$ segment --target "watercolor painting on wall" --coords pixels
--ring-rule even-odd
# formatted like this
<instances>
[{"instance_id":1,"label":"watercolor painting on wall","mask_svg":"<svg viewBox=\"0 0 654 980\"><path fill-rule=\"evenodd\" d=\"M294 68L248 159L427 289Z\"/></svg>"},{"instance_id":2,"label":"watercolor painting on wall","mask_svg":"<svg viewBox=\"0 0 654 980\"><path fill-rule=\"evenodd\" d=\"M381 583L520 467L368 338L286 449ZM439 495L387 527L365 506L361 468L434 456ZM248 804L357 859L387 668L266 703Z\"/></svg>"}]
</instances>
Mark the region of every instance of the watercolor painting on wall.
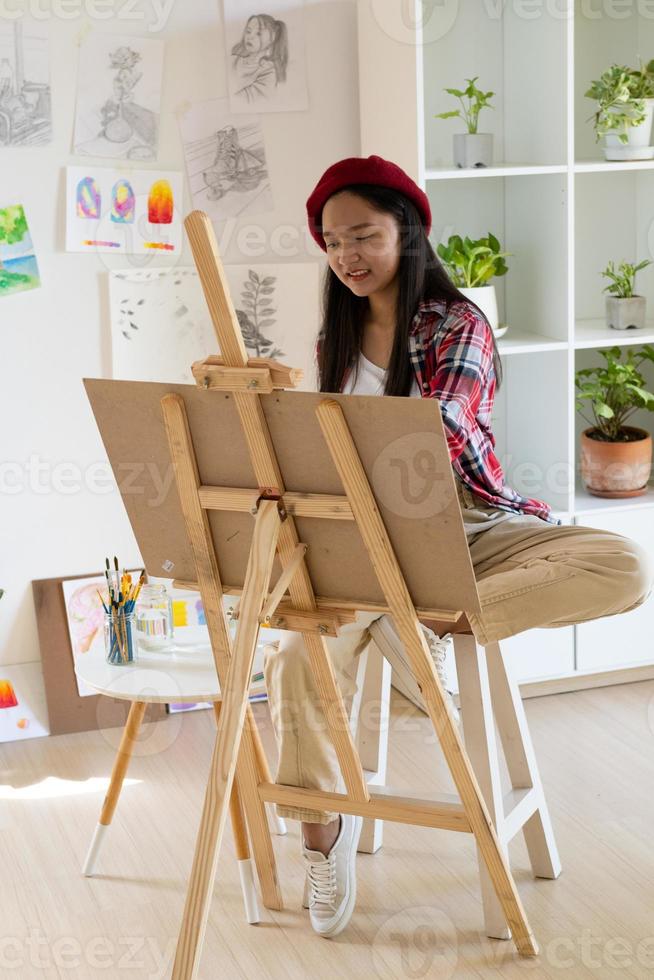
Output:
<instances>
[{"instance_id":1,"label":"watercolor painting on wall","mask_svg":"<svg viewBox=\"0 0 654 980\"><path fill-rule=\"evenodd\" d=\"M260 121L256 116L235 116L230 113L227 100L219 99L193 104L178 116L190 189L194 208L204 211L216 222L239 217L270 212L274 207L263 134Z\"/></svg>"},{"instance_id":2,"label":"watercolor painting on wall","mask_svg":"<svg viewBox=\"0 0 654 980\"><path fill-rule=\"evenodd\" d=\"M254 0L224 0L225 45L230 106L233 112L268 112L298 110L306 110L308 106L305 47L304 5L302 0L269 0L263 5ZM261 6L265 7L265 13L261 13Z\"/></svg>"},{"instance_id":3,"label":"watercolor painting on wall","mask_svg":"<svg viewBox=\"0 0 654 980\"><path fill-rule=\"evenodd\" d=\"M49 735L48 718L42 670L40 662L33 662L13 665L0 665L0 742L16 741Z\"/></svg>"},{"instance_id":4,"label":"watercolor painting on wall","mask_svg":"<svg viewBox=\"0 0 654 980\"><path fill-rule=\"evenodd\" d=\"M182 250L182 174L175 171L139 170L135 171L92 167L67 167L66 235L66 251L152 255L158 252L175 255Z\"/></svg>"},{"instance_id":5,"label":"watercolor painting on wall","mask_svg":"<svg viewBox=\"0 0 654 980\"><path fill-rule=\"evenodd\" d=\"M23 15L10 20L7 12L7 20L0 19L0 147L29 145L34 146L50 143L52 136L51 111L51 96L49 72L49 44L46 26Z\"/></svg>"},{"instance_id":6,"label":"watercolor painting on wall","mask_svg":"<svg viewBox=\"0 0 654 980\"><path fill-rule=\"evenodd\" d=\"M115 379L194 383L190 364L220 351L195 267L177 267L173 269L123 270L110 272L113 373ZM318 265L314 263L295 264L226 265L224 269L248 354L252 358L269 358L304 371L304 380L297 386L301 390L316 390L314 353L319 324L319 284Z\"/></svg>"},{"instance_id":7,"label":"watercolor painting on wall","mask_svg":"<svg viewBox=\"0 0 654 980\"><path fill-rule=\"evenodd\" d=\"M158 145L164 42L159 40L92 33L84 39L80 49L74 141L74 152L79 155L140 161L156 160Z\"/></svg>"},{"instance_id":8,"label":"watercolor painting on wall","mask_svg":"<svg viewBox=\"0 0 654 980\"><path fill-rule=\"evenodd\" d=\"M39 270L24 209L21 205L13 205L0 209L0 298L16 292L34 289L40 286Z\"/></svg>"}]
</instances>

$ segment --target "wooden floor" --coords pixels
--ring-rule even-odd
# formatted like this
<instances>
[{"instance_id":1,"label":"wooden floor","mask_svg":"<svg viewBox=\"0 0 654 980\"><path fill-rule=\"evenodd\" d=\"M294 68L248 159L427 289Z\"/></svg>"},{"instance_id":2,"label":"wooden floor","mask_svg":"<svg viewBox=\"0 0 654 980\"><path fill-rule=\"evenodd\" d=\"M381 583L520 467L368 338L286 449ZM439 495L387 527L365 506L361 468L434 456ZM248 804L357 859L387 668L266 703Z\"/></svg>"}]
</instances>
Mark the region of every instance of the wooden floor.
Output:
<instances>
[{"instance_id":1,"label":"wooden floor","mask_svg":"<svg viewBox=\"0 0 654 980\"><path fill-rule=\"evenodd\" d=\"M387 824L382 852L358 857L358 902L349 929L332 941L314 935L301 905L302 871L297 823L291 821L287 838L274 838L287 908L281 913L265 913L257 927L245 924L230 835L226 840L207 932L201 977L256 978L389 978L581 978L654 977L654 681L528 699L526 707L564 868L558 881L531 879L524 841L516 837L509 850L515 878L541 951L539 960L520 960L509 943L484 938L473 842L469 835ZM212 714L204 710L146 726L111 828L92 881L79 872L102 803L103 787L86 781L108 776L119 735L116 730L0 745L0 978L159 979L169 976L185 896L213 739ZM427 791L455 791L424 716L398 695L394 695L389 783ZM258 705L266 746L274 749L265 705Z\"/></svg>"}]
</instances>

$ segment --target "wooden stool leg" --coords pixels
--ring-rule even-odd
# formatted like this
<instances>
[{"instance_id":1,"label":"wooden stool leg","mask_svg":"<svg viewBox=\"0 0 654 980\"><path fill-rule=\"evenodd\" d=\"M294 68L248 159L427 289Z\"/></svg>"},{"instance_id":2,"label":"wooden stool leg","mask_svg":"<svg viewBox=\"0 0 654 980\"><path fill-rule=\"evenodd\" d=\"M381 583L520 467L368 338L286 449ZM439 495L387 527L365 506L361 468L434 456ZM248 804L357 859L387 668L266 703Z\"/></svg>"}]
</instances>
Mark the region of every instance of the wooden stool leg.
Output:
<instances>
[{"instance_id":1,"label":"wooden stool leg","mask_svg":"<svg viewBox=\"0 0 654 980\"><path fill-rule=\"evenodd\" d=\"M508 862L508 850L503 835L504 816L498 752L485 649L476 642L475 636L465 634L455 634L454 645L465 746L499 840L501 849ZM481 853L477 848L486 935L498 939L510 939L511 934Z\"/></svg>"},{"instance_id":2,"label":"wooden stool leg","mask_svg":"<svg viewBox=\"0 0 654 980\"><path fill-rule=\"evenodd\" d=\"M230 815L233 832L236 857L237 859L247 921L251 924L259 923L260 919L247 831L245 820L236 779L233 783L230 799ZM221 702L217 701L213 703L214 712L217 725L220 716Z\"/></svg>"},{"instance_id":3,"label":"wooden stool leg","mask_svg":"<svg viewBox=\"0 0 654 980\"><path fill-rule=\"evenodd\" d=\"M100 817L93 836L83 867L83 875L88 876L93 876L94 866L106 831L112 820L120 794L125 776L146 708L146 702L132 702L112 771L110 782L104 801Z\"/></svg>"},{"instance_id":4,"label":"wooden stool leg","mask_svg":"<svg viewBox=\"0 0 654 980\"><path fill-rule=\"evenodd\" d=\"M359 711L357 738L359 753L364 770L373 774L367 780L369 786L384 786L386 782L390 713L391 665L371 642L367 652L367 660L362 687L361 705ZM374 853L381 848L383 840L383 819L364 819L358 849L361 853ZM371 718L370 706L375 708Z\"/></svg>"},{"instance_id":5,"label":"wooden stool leg","mask_svg":"<svg viewBox=\"0 0 654 980\"><path fill-rule=\"evenodd\" d=\"M561 865L533 746L518 684L507 668L499 643L493 643L486 647L491 693L495 715L511 782L514 789L533 788L535 810L522 826L534 876L552 879L557 878L561 871Z\"/></svg>"}]
</instances>

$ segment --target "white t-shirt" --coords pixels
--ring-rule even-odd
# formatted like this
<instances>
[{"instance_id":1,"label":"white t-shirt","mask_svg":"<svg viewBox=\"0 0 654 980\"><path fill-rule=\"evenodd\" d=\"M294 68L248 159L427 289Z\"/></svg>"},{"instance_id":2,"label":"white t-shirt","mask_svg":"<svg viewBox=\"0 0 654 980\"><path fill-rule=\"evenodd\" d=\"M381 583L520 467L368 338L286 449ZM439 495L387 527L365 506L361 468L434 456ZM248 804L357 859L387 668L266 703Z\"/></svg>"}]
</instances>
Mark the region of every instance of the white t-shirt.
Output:
<instances>
[{"instance_id":1,"label":"white t-shirt","mask_svg":"<svg viewBox=\"0 0 654 980\"><path fill-rule=\"evenodd\" d=\"M382 395L386 380L387 370L377 366L360 353L356 383L354 384L355 371L351 370L342 393L347 394L370 395ZM421 392L416 379L414 375L409 397L421 397Z\"/></svg>"}]
</instances>

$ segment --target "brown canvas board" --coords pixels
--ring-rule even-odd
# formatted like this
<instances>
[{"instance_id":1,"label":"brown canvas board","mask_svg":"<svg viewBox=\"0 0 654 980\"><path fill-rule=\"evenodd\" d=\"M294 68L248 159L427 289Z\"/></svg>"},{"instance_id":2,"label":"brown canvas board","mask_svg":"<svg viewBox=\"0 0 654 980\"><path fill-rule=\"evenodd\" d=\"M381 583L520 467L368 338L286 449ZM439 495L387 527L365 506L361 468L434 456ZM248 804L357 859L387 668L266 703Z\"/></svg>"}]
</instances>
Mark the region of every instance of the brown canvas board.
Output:
<instances>
[{"instance_id":1,"label":"brown canvas board","mask_svg":"<svg viewBox=\"0 0 654 980\"><path fill-rule=\"evenodd\" d=\"M423 609L479 611L479 602L438 403L406 398L329 395L341 405L415 605ZM160 403L166 393L175 392L184 398L202 485L257 489L233 395L184 385L96 380L84 382L148 574L194 582L196 573L177 493ZM325 394L281 391L259 396L287 492L344 494L314 411ZM299 538L308 545L306 560L316 595L331 601L386 603L355 522L295 517ZM243 584L254 523L249 513L211 512L209 518L223 585L239 587Z\"/></svg>"}]
</instances>

